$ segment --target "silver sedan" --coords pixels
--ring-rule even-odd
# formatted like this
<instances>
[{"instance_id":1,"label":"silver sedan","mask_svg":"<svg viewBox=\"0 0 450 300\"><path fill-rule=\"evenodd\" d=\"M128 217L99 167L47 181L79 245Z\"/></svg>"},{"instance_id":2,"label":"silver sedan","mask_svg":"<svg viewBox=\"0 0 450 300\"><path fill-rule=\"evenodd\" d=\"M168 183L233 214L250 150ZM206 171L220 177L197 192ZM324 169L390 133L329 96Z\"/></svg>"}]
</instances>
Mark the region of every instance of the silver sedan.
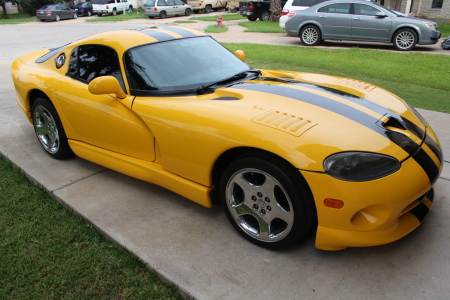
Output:
<instances>
[{"instance_id":1,"label":"silver sedan","mask_svg":"<svg viewBox=\"0 0 450 300\"><path fill-rule=\"evenodd\" d=\"M62 19L73 19L77 18L77 13L75 10L71 9L68 8L63 5L59 4L52 4L48 5L45 5L36 11L36 16L39 20L44 21L48 20L53 21L59 21Z\"/></svg>"},{"instance_id":2,"label":"silver sedan","mask_svg":"<svg viewBox=\"0 0 450 300\"><path fill-rule=\"evenodd\" d=\"M428 20L410 17L404 15L390 10L372 1L356 0L332 0L315 5L305 10L290 12L288 21L286 22L285 29L288 35L300 37L301 41L304 45L311 46L317 45L323 40L347 40L392 43L397 50L404 51L412 50L416 44L436 44L440 38L441 34L435 22Z\"/></svg>"}]
</instances>

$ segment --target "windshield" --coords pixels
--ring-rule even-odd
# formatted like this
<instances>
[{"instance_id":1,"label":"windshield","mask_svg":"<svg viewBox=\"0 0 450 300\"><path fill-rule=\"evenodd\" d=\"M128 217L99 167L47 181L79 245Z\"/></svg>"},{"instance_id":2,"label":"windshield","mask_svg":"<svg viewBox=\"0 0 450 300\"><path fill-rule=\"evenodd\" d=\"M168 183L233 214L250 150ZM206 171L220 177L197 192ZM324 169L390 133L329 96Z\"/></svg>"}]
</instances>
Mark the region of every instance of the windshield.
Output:
<instances>
[{"instance_id":1,"label":"windshield","mask_svg":"<svg viewBox=\"0 0 450 300\"><path fill-rule=\"evenodd\" d=\"M125 66L131 90L138 91L149 91L153 90L166 91L177 91L189 89L195 89L201 86L218 82L244 71L252 69L233 54L210 37L199 37L173 40L165 42L149 44L128 50L125 54Z\"/></svg>"}]
</instances>

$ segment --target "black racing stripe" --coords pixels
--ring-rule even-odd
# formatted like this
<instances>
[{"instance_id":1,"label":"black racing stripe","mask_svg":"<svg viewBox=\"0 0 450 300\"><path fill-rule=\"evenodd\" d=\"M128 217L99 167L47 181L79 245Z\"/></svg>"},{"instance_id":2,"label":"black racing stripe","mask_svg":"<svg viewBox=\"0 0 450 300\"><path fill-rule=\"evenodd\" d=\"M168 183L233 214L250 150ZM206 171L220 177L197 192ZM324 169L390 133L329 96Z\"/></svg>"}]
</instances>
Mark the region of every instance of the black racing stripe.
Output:
<instances>
[{"instance_id":1,"label":"black racing stripe","mask_svg":"<svg viewBox=\"0 0 450 300\"><path fill-rule=\"evenodd\" d=\"M438 178L439 173L439 169L434 162L426 152L421 148L420 148L418 152L411 157L423 168L423 169L426 173L430 181L431 185L434 185Z\"/></svg>"},{"instance_id":2,"label":"black racing stripe","mask_svg":"<svg viewBox=\"0 0 450 300\"><path fill-rule=\"evenodd\" d=\"M411 210L409 211L420 221L418 222L422 222L425 218L429 212L431 210L423 203L419 203L418 205Z\"/></svg>"},{"instance_id":3,"label":"black racing stripe","mask_svg":"<svg viewBox=\"0 0 450 300\"><path fill-rule=\"evenodd\" d=\"M389 139L400 147L404 150L411 156L415 154L420 148L421 147L408 137L403 134L394 131L390 131L386 130L385 134Z\"/></svg>"},{"instance_id":4,"label":"black racing stripe","mask_svg":"<svg viewBox=\"0 0 450 300\"><path fill-rule=\"evenodd\" d=\"M408 130L420 139L423 140L425 136L425 131L415 124L409 120L403 117L401 117L401 121L402 120L404 125L406 125L406 129Z\"/></svg>"},{"instance_id":5,"label":"black racing stripe","mask_svg":"<svg viewBox=\"0 0 450 300\"><path fill-rule=\"evenodd\" d=\"M385 136L386 129L376 125L377 119L357 109L326 97L312 93L284 86L259 83L242 83L242 84L233 86L234 88L262 92L290 98L314 105L341 115L375 131Z\"/></svg>"},{"instance_id":6,"label":"black racing stripe","mask_svg":"<svg viewBox=\"0 0 450 300\"><path fill-rule=\"evenodd\" d=\"M435 141L428 135L427 134L425 141L425 143L432 151L437 157L442 164L443 158L443 154L441 149Z\"/></svg>"},{"instance_id":7,"label":"black racing stripe","mask_svg":"<svg viewBox=\"0 0 450 300\"><path fill-rule=\"evenodd\" d=\"M166 41L176 39L176 38L166 33L153 29L144 29L140 31L142 33L152 37L158 40L159 41Z\"/></svg>"},{"instance_id":8,"label":"black racing stripe","mask_svg":"<svg viewBox=\"0 0 450 300\"><path fill-rule=\"evenodd\" d=\"M186 38L189 37L194 37L198 36L198 35L189 31L178 27L168 26L158 26L158 29L160 29L173 32L174 33L178 34Z\"/></svg>"}]
</instances>

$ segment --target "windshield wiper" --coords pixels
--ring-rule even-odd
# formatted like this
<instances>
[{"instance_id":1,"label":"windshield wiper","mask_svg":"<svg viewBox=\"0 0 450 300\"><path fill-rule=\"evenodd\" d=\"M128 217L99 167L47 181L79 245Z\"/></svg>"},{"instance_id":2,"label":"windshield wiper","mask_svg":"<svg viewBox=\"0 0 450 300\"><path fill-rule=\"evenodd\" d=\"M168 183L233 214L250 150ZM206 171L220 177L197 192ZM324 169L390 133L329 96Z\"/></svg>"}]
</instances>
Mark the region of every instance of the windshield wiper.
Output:
<instances>
[{"instance_id":1,"label":"windshield wiper","mask_svg":"<svg viewBox=\"0 0 450 300\"><path fill-rule=\"evenodd\" d=\"M224 85L230 82L233 82L237 80L243 79L250 75L254 75L252 79L258 77L262 74L260 70L247 70L238 73L234 75L216 82L198 87L194 91L197 95L201 95L206 94L213 93L215 89L212 87Z\"/></svg>"}]
</instances>

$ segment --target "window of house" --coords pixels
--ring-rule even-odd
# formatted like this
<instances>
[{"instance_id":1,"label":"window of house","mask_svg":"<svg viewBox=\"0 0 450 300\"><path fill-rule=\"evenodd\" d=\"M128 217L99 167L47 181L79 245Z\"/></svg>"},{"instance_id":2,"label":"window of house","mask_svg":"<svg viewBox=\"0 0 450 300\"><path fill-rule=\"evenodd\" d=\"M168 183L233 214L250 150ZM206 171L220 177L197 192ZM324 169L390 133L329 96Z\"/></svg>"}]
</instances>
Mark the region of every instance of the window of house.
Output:
<instances>
[{"instance_id":1,"label":"window of house","mask_svg":"<svg viewBox=\"0 0 450 300\"><path fill-rule=\"evenodd\" d=\"M436 8L441 9L443 5L443 0L433 0L432 3L432 8Z\"/></svg>"}]
</instances>

